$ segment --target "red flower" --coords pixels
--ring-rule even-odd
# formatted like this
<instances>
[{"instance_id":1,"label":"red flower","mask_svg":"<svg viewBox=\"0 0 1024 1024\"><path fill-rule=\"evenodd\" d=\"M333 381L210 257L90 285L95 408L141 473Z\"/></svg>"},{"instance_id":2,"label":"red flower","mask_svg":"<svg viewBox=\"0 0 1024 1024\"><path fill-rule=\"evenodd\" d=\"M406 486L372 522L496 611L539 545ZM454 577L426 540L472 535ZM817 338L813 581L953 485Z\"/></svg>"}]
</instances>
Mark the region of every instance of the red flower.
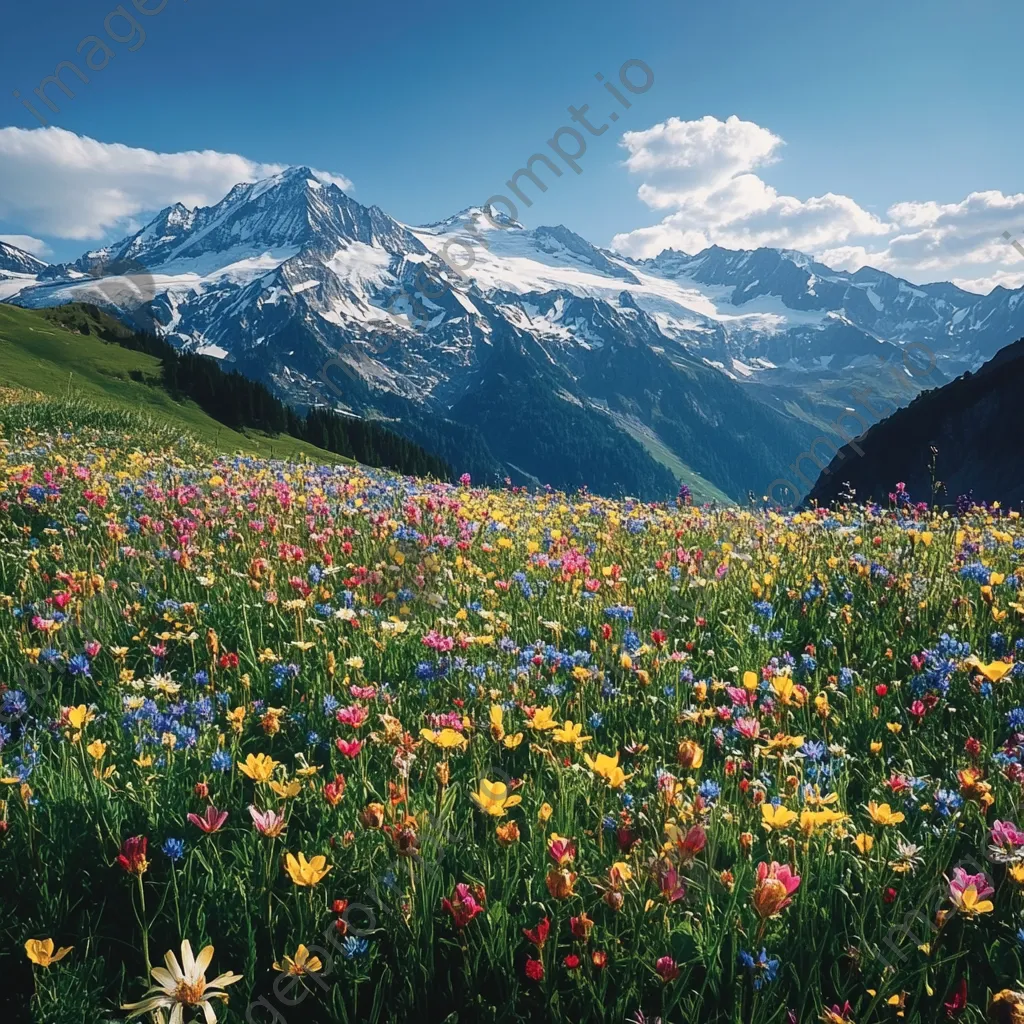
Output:
<instances>
[{"instance_id":1,"label":"red flower","mask_svg":"<svg viewBox=\"0 0 1024 1024\"><path fill-rule=\"evenodd\" d=\"M484 910L467 884L463 883L457 883L451 899L446 898L442 900L442 907L450 913L457 928L462 929Z\"/></svg>"},{"instance_id":2,"label":"red flower","mask_svg":"<svg viewBox=\"0 0 1024 1024\"><path fill-rule=\"evenodd\" d=\"M580 964L580 958L575 954L569 954L563 959L563 964L567 970L576 970Z\"/></svg>"},{"instance_id":3,"label":"red flower","mask_svg":"<svg viewBox=\"0 0 1024 1024\"><path fill-rule=\"evenodd\" d=\"M122 844L117 861L124 871L131 874L141 875L148 869L147 853L148 839L142 835L126 839Z\"/></svg>"},{"instance_id":4,"label":"red flower","mask_svg":"<svg viewBox=\"0 0 1024 1024\"><path fill-rule=\"evenodd\" d=\"M693 859L706 845L707 838L705 830L699 824L691 827L684 837L677 840L677 845L680 853L685 860Z\"/></svg>"},{"instance_id":5,"label":"red flower","mask_svg":"<svg viewBox=\"0 0 1024 1024\"><path fill-rule=\"evenodd\" d=\"M608 960L608 956L606 952L602 951L594 951L591 955L592 963L595 969L602 970L607 966Z\"/></svg>"},{"instance_id":6,"label":"red flower","mask_svg":"<svg viewBox=\"0 0 1024 1024\"><path fill-rule=\"evenodd\" d=\"M205 809L203 817L191 812L187 816L187 820L207 834L214 833L221 829L228 817L228 811L219 811L211 804Z\"/></svg>"},{"instance_id":7,"label":"red flower","mask_svg":"<svg viewBox=\"0 0 1024 1024\"><path fill-rule=\"evenodd\" d=\"M969 737L965 743L964 749L971 757L977 757L980 753L981 749L981 745L979 740L973 737Z\"/></svg>"},{"instance_id":8,"label":"red flower","mask_svg":"<svg viewBox=\"0 0 1024 1024\"><path fill-rule=\"evenodd\" d=\"M525 974L528 979L538 982L542 980L544 976L544 967L541 960L532 958L528 958L525 965Z\"/></svg>"},{"instance_id":9,"label":"red flower","mask_svg":"<svg viewBox=\"0 0 1024 1024\"><path fill-rule=\"evenodd\" d=\"M608 623L604 623L601 628L602 637L606 641L610 640L612 636L612 628Z\"/></svg>"},{"instance_id":10,"label":"red flower","mask_svg":"<svg viewBox=\"0 0 1024 1024\"><path fill-rule=\"evenodd\" d=\"M889 886L883 893L883 899L886 904L892 904L896 900L898 895L897 890Z\"/></svg>"},{"instance_id":11,"label":"red flower","mask_svg":"<svg viewBox=\"0 0 1024 1024\"><path fill-rule=\"evenodd\" d=\"M673 958L669 956L662 956L656 962L655 969L661 978L663 983L667 983L677 978L680 974L680 970Z\"/></svg>"},{"instance_id":12,"label":"red flower","mask_svg":"<svg viewBox=\"0 0 1024 1024\"><path fill-rule=\"evenodd\" d=\"M336 774L334 781L325 783L323 789L324 797L331 806L337 806L344 794L346 786L346 780L344 774Z\"/></svg>"},{"instance_id":13,"label":"red flower","mask_svg":"<svg viewBox=\"0 0 1024 1024\"><path fill-rule=\"evenodd\" d=\"M879 684L875 686L875 692L878 697L881 698L885 697L887 695L888 689L886 684Z\"/></svg>"},{"instance_id":14,"label":"red flower","mask_svg":"<svg viewBox=\"0 0 1024 1024\"><path fill-rule=\"evenodd\" d=\"M966 1007L967 1003L967 984L965 978L961 978L959 983L950 1001L944 1003L947 1017L951 1019L955 1016L959 1016Z\"/></svg>"},{"instance_id":15,"label":"red flower","mask_svg":"<svg viewBox=\"0 0 1024 1024\"><path fill-rule=\"evenodd\" d=\"M339 737L335 741L338 751L346 757L353 759L359 755L363 746L363 741L359 740L346 741Z\"/></svg>"},{"instance_id":16,"label":"red flower","mask_svg":"<svg viewBox=\"0 0 1024 1024\"><path fill-rule=\"evenodd\" d=\"M546 915L533 929L523 929L523 933L529 942L536 946L538 950L542 949L548 937L550 929L550 921Z\"/></svg>"},{"instance_id":17,"label":"red flower","mask_svg":"<svg viewBox=\"0 0 1024 1024\"><path fill-rule=\"evenodd\" d=\"M661 630L656 629L651 631L650 636L653 643L659 647L663 646L667 639L667 634Z\"/></svg>"}]
</instances>

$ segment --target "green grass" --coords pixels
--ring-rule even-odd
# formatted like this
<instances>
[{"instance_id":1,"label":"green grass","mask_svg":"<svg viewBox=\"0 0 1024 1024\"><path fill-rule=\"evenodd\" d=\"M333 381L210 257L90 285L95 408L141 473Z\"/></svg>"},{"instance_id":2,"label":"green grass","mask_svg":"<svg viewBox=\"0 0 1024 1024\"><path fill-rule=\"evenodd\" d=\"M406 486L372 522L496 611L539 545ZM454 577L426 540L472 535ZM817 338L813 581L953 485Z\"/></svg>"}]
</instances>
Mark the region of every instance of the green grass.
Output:
<instances>
[{"instance_id":1,"label":"green grass","mask_svg":"<svg viewBox=\"0 0 1024 1024\"><path fill-rule=\"evenodd\" d=\"M734 504L733 500L723 491L707 480L682 461L675 453L664 444L654 431L635 418L618 413L608 412L619 427L630 435L644 447L653 459L671 471L680 483L686 484L690 489L694 501L698 504L706 502L718 502L728 505Z\"/></svg>"},{"instance_id":2,"label":"green grass","mask_svg":"<svg viewBox=\"0 0 1024 1024\"><path fill-rule=\"evenodd\" d=\"M83 401L105 408L134 410L148 414L156 423L185 431L220 452L242 452L267 458L308 459L330 463L347 463L348 459L287 436L272 437L256 431L238 432L219 423L191 401L177 401L161 386L161 364L157 358L104 341L94 334L77 333L55 321L52 311L25 310L0 303L0 385L40 392L47 397ZM92 317L95 326L107 326Z\"/></svg>"}]
</instances>

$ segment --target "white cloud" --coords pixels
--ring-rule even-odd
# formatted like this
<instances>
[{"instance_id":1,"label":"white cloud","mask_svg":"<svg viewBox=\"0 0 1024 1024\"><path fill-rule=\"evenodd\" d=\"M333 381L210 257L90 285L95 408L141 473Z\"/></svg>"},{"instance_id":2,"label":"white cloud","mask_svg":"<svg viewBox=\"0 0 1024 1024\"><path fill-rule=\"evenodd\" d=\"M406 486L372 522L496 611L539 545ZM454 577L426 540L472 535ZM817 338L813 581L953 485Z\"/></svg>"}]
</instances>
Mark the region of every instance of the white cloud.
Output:
<instances>
[{"instance_id":1,"label":"white cloud","mask_svg":"<svg viewBox=\"0 0 1024 1024\"><path fill-rule=\"evenodd\" d=\"M45 258L51 254L49 246L42 240L29 235L15 234L0 234L0 241L16 247L40 258Z\"/></svg>"},{"instance_id":2,"label":"white cloud","mask_svg":"<svg viewBox=\"0 0 1024 1024\"><path fill-rule=\"evenodd\" d=\"M754 172L777 162L783 140L763 127L733 116L723 122L711 116L688 122L673 118L644 131L625 133L621 143L627 151L626 168L643 178L637 195L651 209L668 212L659 223L615 236L612 247L631 256L650 257L669 247L693 253L714 244L729 248L784 247L806 251L830 266L853 271L867 264L917 282L952 280L973 291L989 290L999 283L1011 288L1024 281L1024 260L1001 235L1024 227L1024 194L1006 196L998 191L974 192L960 202L904 201L892 204L883 218L863 208L851 197L830 192L804 199L783 195Z\"/></svg>"},{"instance_id":3,"label":"white cloud","mask_svg":"<svg viewBox=\"0 0 1024 1024\"><path fill-rule=\"evenodd\" d=\"M190 207L215 204L238 182L253 181L282 171L285 165L256 162L240 155L207 150L165 153L113 143L105 143L58 128L25 129L10 127L0 129L0 220L41 235L78 240L100 239L131 224L132 218L156 211L177 201ZM350 190L351 182L343 176L316 171L317 176Z\"/></svg>"}]
</instances>

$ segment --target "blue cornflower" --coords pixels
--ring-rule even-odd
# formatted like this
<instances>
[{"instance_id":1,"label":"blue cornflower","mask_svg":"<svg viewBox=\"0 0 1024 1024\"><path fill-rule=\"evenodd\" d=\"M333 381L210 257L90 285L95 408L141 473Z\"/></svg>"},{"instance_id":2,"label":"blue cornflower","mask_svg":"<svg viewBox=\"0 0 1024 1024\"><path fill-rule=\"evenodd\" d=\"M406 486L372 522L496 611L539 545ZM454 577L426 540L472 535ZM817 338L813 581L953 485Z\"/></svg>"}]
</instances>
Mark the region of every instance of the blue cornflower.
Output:
<instances>
[{"instance_id":1,"label":"blue cornflower","mask_svg":"<svg viewBox=\"0 0 1024 1024\"><path fill-rule=\"evenodd\" d=\"M963 802L962 797L957 793L941 789L936 792L934 800L936 810L944 817L949 817L959 809Z\"/></svg>"},{"instance_id":2,"label":"blue cornflower","mask_svg":"<svg viewBox=\"0 0 1024 1024\"><path fill-rule=\"evenodd\" d=\"M226 772L230 770L232 763L232 756L226 751L217 749L211 757L210 763L213 770L221 772Z\"/></svg>"},{"instance_id":3,"label":"blue cornflower","mask_svg":"<svg viewBox=\"0 0 1024 1024\"><path fill-rule=\"evenodd\" d=\"M185 840L178 838L167 838L161 847L163 852L172 863L176 863L184 856L185 848Z\"/></svg>"},{"instance_id":4,"label":"blue cornflower","mask_svg":"<svg viewBox=\"0 0 1024 1024\"><path fill-rule=\"evenodd\" d=\"M355 959L361 957L367 953L369 948L369 943L367 939L354 936L347 936L342 945L342 952L344 957L349 960Z\"/></svg>"},{"instance_id":5,"label":"blue cornflower","mask_svg":"<svg viewBox=\"0 0 1024 1024\"><path fill-rule=\"evenodd\" d=\"M79 654L72 657L68 664L68 671L73 676L79 676L90 677L90 663L86 655Z\"/></svg>"},{"instance_id":6,"label":"blue cornflower","mask_svg":"<svg viewBox=\"0 0 1024 1024\"><path fill-rule=\"evenodd\" d=\"M760 990L764 984L773 982L777 975L780 963L777 958L769 958L764 947L756 957L747 951L741 951L739 959L742 966L750 972L754 988Z\"/></svg>"},{"instance_id":7,"label":"blue cornflower","mask_svg":"<svg viewBox=\"0 0 1024 1024\"><path fill-rule=\"evenodd\" d=\"M707 804L712 804L720 797L721 788L719 784L713 780L709 779L701 783L698 789L699 794Z\"/></svg>"}]
</instances>

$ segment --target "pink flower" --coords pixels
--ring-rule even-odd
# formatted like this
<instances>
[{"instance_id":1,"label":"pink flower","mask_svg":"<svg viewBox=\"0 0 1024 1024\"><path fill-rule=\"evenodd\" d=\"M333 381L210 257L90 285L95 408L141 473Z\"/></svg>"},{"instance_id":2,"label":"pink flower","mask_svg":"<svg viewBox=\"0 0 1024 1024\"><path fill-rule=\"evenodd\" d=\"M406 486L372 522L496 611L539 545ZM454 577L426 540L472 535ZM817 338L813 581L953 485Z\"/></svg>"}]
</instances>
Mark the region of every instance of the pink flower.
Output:
<instances>
[{"instance_id":1,"label":"pink flower","mask_svg":"<svg viewBox=\"0 0 1024 1024\"><path fill-rule=\"evenodd\" d=\"M352 705L338 711L336 714L337 721L341 724L348 725L354 728L359 728L365 723L369 715L368 710L362 706Z\"/></svg>"},{"instance_id":2,"label":"pink flower","mask_svg":"<svg viewBox=\"0 0 1024 1024\"><path fill-rule=\"evenodd\" d=\"M207 834L219 831L223 826L228 817L228 811L218 811L212 804L207 806L203 816L192 813L187 814L187 820Z\"/></svg>"},{"instance_id":3,"label":"pink flower","mask_svg":"<svg viewBox=\"0 0 1024 1024\"><path fill-rule=\"evenodd\" d=\"M680 881L677 870L670 862L663 865L659 873L658 880L661 893L669 903L673 903L685 897L686 893L685 884Z\"/></svg>"},{"instance_id":4,"label":"pink flower","mask_svg":"<svg viewBox=\"0 0 1024 1024\"><path fill-rule=\"evenodd\" d=\"M734 724L737 731L743 738L752 740L757 738L760 733L760 728L758 720L753 718L741 718L736 720Z\"/></svg>"},{"instance_id":5,"label":"pink flower","mask_svg":"<svg viewBox=\"0 0 1024 1024\"><path fill-rule=\"evenodd\" d=\"M284 831L285 825L285 815L283 810L276 812L271 810L260 811L254 806L250 805L248 809L257 830L262 836L273 837L279 836Z\"/></svg>"},{"instance_id":6,"label":"pink flower","mask_svg":"<svg viewBox=\"0 0 1024 1024\"><path fill-rule=\"evenodd\" d=\"M680 970L673 958L669 956L662 956L656 962L655 969L661 978L663 983L667 983L677 978L680 974Z\"/></svg>"},{"instance_id":7,"label":"pink flower","mask_svg":"<svg viewBox=\"0 0 1024 1024\"><path fill-rule=\"evenodd\" d=\"M752 897L752 904L756 913L764 919L779 913L792 902L791 896L798 888L801 880L799 876L794 875L788 865L782 865L773 861L770 865L764 862L759 863L757 870L757 878Z\"/></svg>"},{"instance_id":8,"label":"pink flower","mask_svg":"<svg viewBox=\"0 0 1024 1024\"><path fill-rule=\"evenodd\" d=\"M974 875L968 874L962 867L956 867L953 872L953 877L950 882L950 889L951 895L962 895L967 888L974 887L979 897L983 898L992 894L994 890L989 881L987 875L983 872Z\"/></svg>"},{"instance_id":9,"label":"pink flower","mask_svg":"<svg viewBox=\"0 0 1024 1024\"><path fill-rule=\"evenodd\" d=\"M993 844L1000 848L1013 848L1024 846L1024 833L1014 823L997 820L993 824L991 830L991 839Z\"/></svg>"},{"instance_id":10,"label":"pink flower","mask_svg":"<svg viewBox=\"0 0 1024 1024\"><path fill-rule=\"evenodd\" d=\"M357 758L363 748L363 742L360 740L355 740L347 741L339 737L336 741L336 747L341 754L351 759Z\"/></svg>"},{"instance_id":11,"label":"pink flower","mask_svg":"<svg viewBox=\"0 0 1024 1024\"><path fill-rule=\"evenodd\" d=\"M363 700L371 700L375 698L377 692L376 687L370 686L360 686L354 684L350 686L350 692L353 698Z\"/></svg>"},{"instance_id":12,"label":"pink flower","mask_svg":"<svg viewBox=\"0 0 1024 1024\"><path fill-rule=\"evenodd\" d=\"M443 908L450 913L457 928L462 929L484 910L467 884L463 883L457 883L451 899L445 898L441 901Z\"/></svg>"}]
</instances>

